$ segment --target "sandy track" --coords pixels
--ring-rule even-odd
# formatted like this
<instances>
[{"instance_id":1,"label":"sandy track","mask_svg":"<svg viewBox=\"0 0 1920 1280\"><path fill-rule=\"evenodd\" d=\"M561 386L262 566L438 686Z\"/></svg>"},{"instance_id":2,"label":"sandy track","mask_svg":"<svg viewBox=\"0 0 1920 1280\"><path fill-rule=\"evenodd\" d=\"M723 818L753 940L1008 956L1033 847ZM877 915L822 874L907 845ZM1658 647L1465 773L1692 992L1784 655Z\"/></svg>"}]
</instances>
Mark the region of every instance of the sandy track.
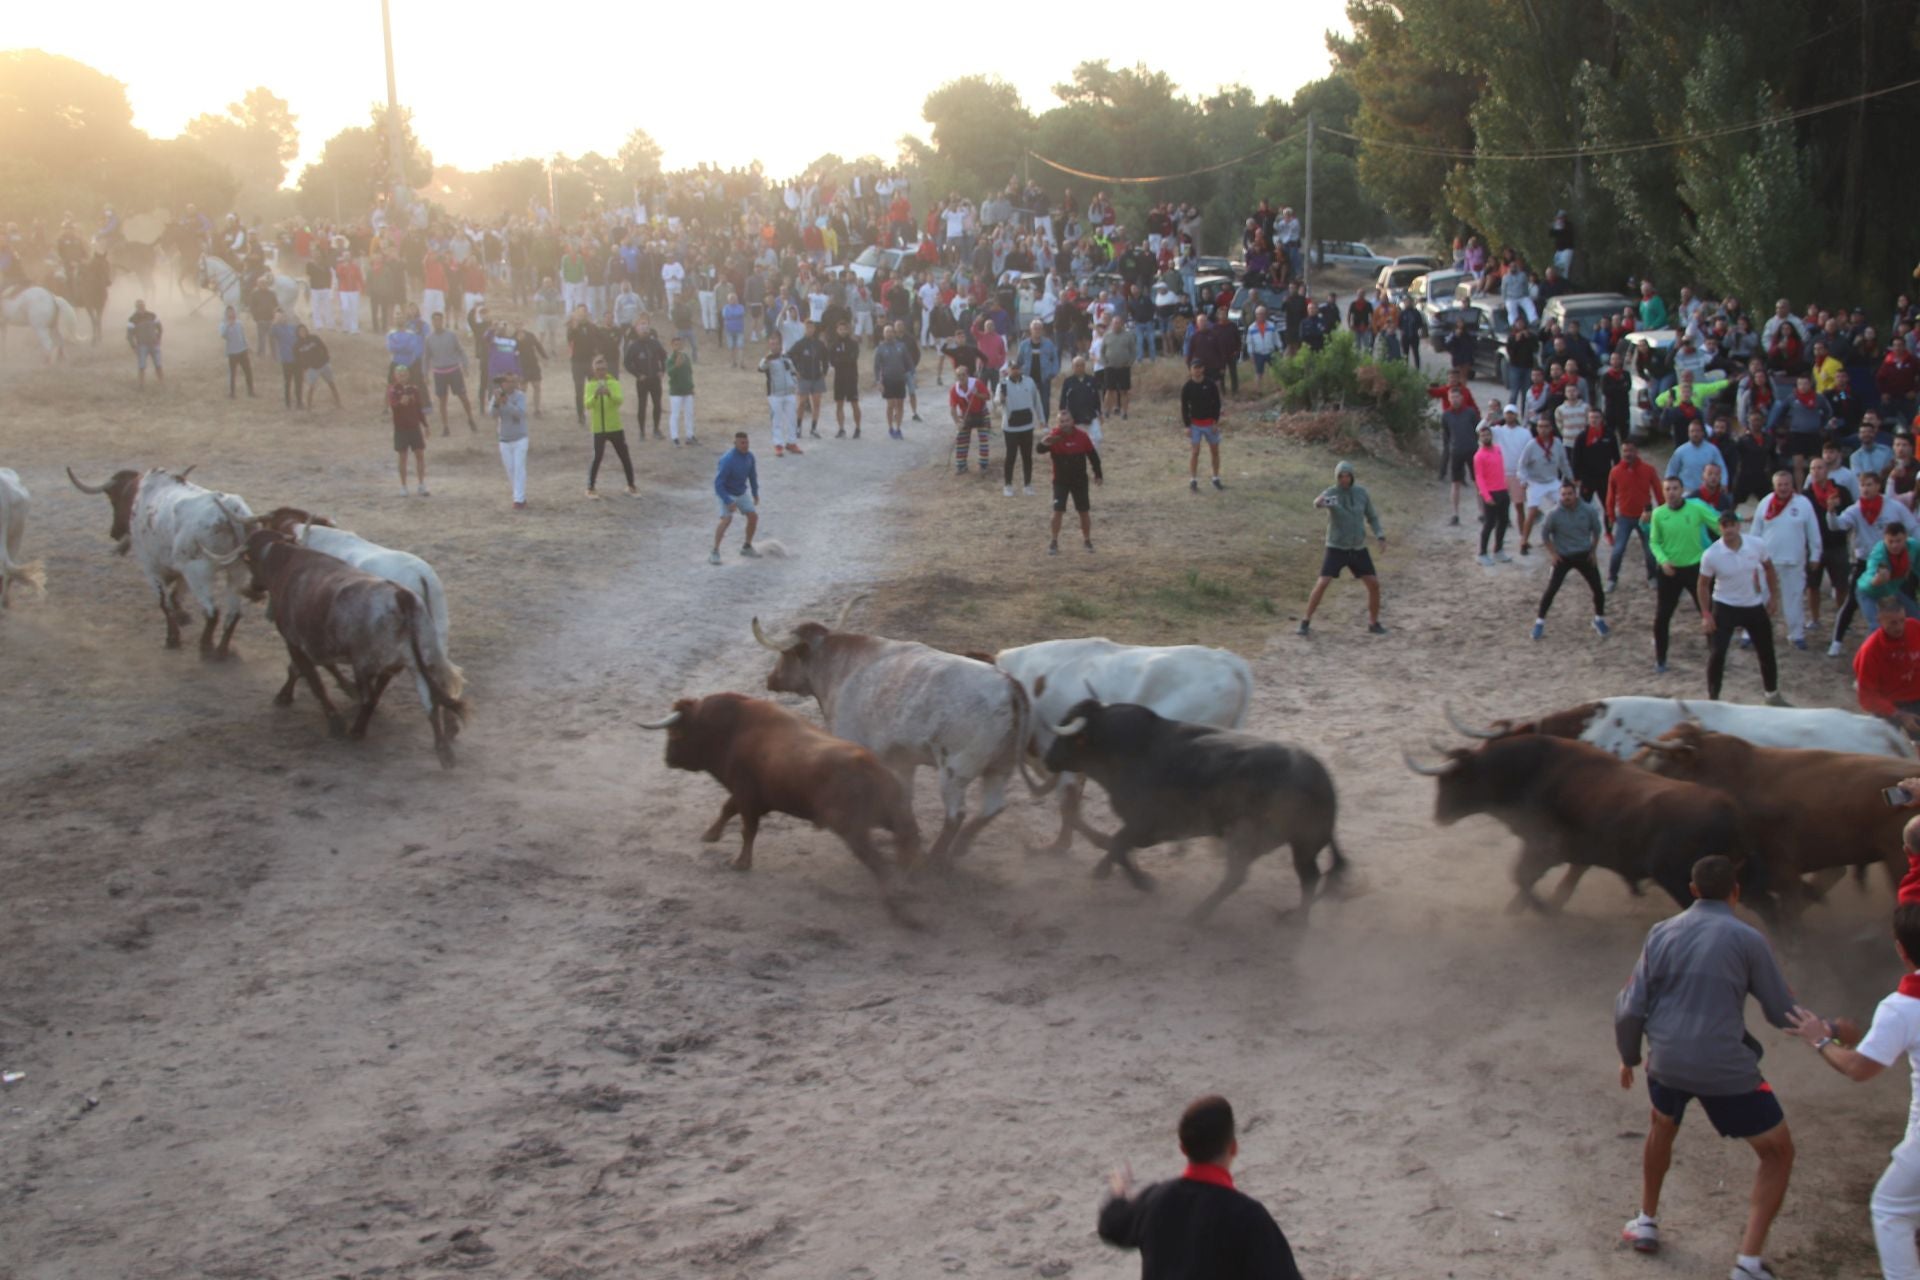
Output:
<instances>
[{"instance_id":1,"label":"sandy track","mask_svg":"<svg viewBox=\"0 0 1920 1280\"><path fill-rule=\"evenodd\" d=\"M952 877L916 888L925 933L895 929L874 904L871 880L833 840L775 818L748 877L696 839L721 799L711 782L662 768L659 739L632 727L678 693L760 688L767 664L745 624L813 613L931 549L890 544L895 472L940 461L937 441L828 443L799 461L763 458L769 528L795 556L714 570L703 563L709 457L642 463L660 482L637 507L566 505L525 536L501 537L491 456L446 456L432 521L341 488L378 480L375 461L327 469L328 446L229 446L221 481L265 505L299 484L436 562L455 602L455 647L481 707L452 775L434 767L417 710L392 698L363 747L327 742L311 704L267 706L279 669L257 617L241 628L247 661L222 669L164 653L127 564L101 555L104 509L52 493L45 477L70 444L100 464L150 428L132 419L64 441L45 438L72 403L58 386L14 372L37 400L0 440L35 485L56 595L0 622L19 731L6 734L8 927L0 940L0 1064L30 1076L0 1097L0 1273L22 1277L399 1275L913 1277L941 1274L1132 1275L1135 1264L1091 1238L1101 1174L1122 1158L1148 1177L1172 1168L1171 1116L1192 1093L1225 1090L1244 1117L1242 1184L1274 1207L1312 1277L1634 1275L1645 1267L1611 1245L1633 1204L1643 1103L1614 1087L1609 1004L1660 904L1596 877L1561 921L1501 916L1512 841L1489 823L1434 830L1429 785L1400 769L1398 750L1443 730L1442 699L1492 714L1651 688L1643 636L1651 594L1628 588L1615 640L1599 646L1569 591L1542 646L1522 639L1543 565L1480 572L1437 516L1418 521L1387 559L1391 639L1368 641L1346 588L1303 643L1284 619L1262 655L1253 727L1319 750L1335 772L1357 894L1319 907L1307 929L1275 919L1296 891L1273 859L1199 932L1179 918L1220 873L1209 851L1147 854L1159 893L1086 880L1089 854L1034 859L1021 846L1050 834L1049 815L1020 801ZM1901 1122L1894 1088L1857 1091L1784 1044L1767 1061L1801 1133L1802 1165L1773 1253L1799 1277L1860 1254L1864 1194ZM1750 1164L1694 1123L1669 1184L1667 1270L1706 1275L1729 1251ZM1888 967L1845 940L1879 913L1844 889L1788 958L1808 1001L1865 1011ZM1789 654L1788 692L1809 701L1845 698L1824 660ZM712 372L716 404L751 418L753 378ZM186 414L159 424L177 452L215 430ZM1698 692L1699 642L1686 639L1671 678ZM1751 658L1738 658L1729 692L1755 695ZM550 416L535 452L574 447Z\"/></svg>"}]
</instances>

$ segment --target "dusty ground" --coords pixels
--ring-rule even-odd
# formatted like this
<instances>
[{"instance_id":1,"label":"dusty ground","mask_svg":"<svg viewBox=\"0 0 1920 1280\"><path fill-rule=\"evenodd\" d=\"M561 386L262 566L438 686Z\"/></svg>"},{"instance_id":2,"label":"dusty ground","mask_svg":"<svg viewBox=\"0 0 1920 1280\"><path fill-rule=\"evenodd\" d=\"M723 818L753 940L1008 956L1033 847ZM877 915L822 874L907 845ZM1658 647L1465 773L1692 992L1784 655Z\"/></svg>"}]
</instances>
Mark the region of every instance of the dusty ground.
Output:
<instances>
[{"instance_id":1,"label":"dusty ground","mask_svg":"<svg viewBox=\"0 0 1920 1280\"><path fill-rule=\"evenodd\" d=\"M139 399L120 348L39 372L16 342L5 369L0 455L35 491L31 546L48 564L50 592L1 618L4 925L0 932L0 1067L27 1075L0 1095L0 1274L9 1277L604 1276L879 1277L1136 1274L1090 1230L1106 1169L1126 1160L1145 1178L1173 1172L1172 1117L1192 1094L1223 1090L1244 1117L1240 1183L1274 1208L1312 1278L1724 1275L1751 1160L1690 1121L1664 1207L1669 1252L1655 1264L1616 1251L1614 1232L1635 1206L1644 1101L1616 1088L1610 1003L1661 903L1596 878L1558 921L1501 915L1513 841L1489 822L1434 829L1429 785L1401 769L1398 749L1444 731L1443 699L1480 714L1525 713L1595 694L1702 688L1700 642L1687 635L1665 686L1648 675L1649 591L1622 590L1614 641L1595 642L1570 591L1543 645L1524 641L1543 564L1479 570L1427 478L1368 469L1389 517L1387 640L1365 637L1358 589L1342 584L1308 643L1292 636L1328 455L1230 434L1228 495L1186 495L1168 405L1145 406L1115 435L1096 556L1043 561L1043 503L946 476L943 432L822 444L801 460L762 459L768 527L790 558L706 566L707 476L724 427L765 423L755 377L701 365L702 450L641 445L642 499L581 500L582 443L568 413L534 423L532 512L512 515L489 437L433 440L433 499L394 497L371 340L333 340L349 409L288 416L273 398L228 402L206 324L173 323L174 382ZM749 877L696 838L720 802L712 782L662 768L659 739L633 727L679 693L759 688L767 665L746 624L821 615L862 589L876 630L986 648L1059 634L1234 635L1260 676L1252 727L1321 752L1342 788L1341 838L1358 866L1354 895L1286 924L1292 876L1269 864L1201 931L1180 919L1220 872L1209 852L1147 854L1159 893L1087 879L1088 851L1057 861L1027 855L1051 815L1019 801L950 881L917 886L926 932L889 925L865 874L831 838L774 819ZM260 508L300 501L439 567L477 711L452 774L434 765L423 715L395 692L363 745L330 741L312 704L269 705L282 665L266 623L249 616L229 666L168 652L134 566L108 552L106 504L64 487L63 463L94 479L119 465L186 464ZM1783 1277L1872 1275L1863 1201L1905 1114L1900 1077L1856 1090L1788 1043L1767 1058L1800 1138L1801 1167L1772 1251ZM1786 953L1804 999L1824 1011L1864 1014L1894 976L1881 948L1854 941L1882 918L1880 885L1869 900L1844 890ZM1786 690L1809 703L1846 700L1836 665L1789 653ZM1180 593L1175 543L1234 594ZM1757 696L1752 659L1740 656L1728 691ZM941 611L929 575L960 562Z\"/></svg>"}]
</instances>

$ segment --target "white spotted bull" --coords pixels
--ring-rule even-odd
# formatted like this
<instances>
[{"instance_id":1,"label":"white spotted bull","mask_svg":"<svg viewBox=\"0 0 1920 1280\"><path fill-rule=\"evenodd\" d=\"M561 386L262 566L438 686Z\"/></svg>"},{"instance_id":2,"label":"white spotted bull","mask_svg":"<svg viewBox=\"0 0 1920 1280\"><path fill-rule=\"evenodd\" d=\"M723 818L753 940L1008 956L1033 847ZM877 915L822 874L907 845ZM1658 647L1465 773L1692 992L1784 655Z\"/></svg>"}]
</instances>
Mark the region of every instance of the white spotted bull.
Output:
<instances>
[{"instance_id":1,"label":"white spotted bull","mask_svg":"<svg viewBox=\"0 0 1920 1280\"><path fill-rule=\"evenodd\" d=\"M13 470L0 467L0 609L8 605L12 587L17 582L38 589L44 588L44 574L38 562L26 562L21 558L29 509L29 493Z\"/></svg>"}]
</instances>

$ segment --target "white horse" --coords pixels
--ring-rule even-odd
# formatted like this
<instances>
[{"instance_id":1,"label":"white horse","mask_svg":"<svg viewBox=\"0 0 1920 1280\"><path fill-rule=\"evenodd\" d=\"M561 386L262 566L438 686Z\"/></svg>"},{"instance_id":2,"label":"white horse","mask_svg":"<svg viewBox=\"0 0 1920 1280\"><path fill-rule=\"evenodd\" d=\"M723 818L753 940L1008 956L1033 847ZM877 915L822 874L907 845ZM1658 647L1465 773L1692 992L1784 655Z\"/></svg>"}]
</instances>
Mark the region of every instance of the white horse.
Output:
<instances>
[{"instance_id":1,"label":"white horse","mask_svg":"<svg viewBox=\"0 0 1920 1280\"><path fill-rule=\"evenodd\" d=\"M200 283L218 294L224 304L236 307L244 318L247 313L246 300L243 295L240 276L225 260L210 254L203 254L200 259ZM295 315L295 305L300 295L301 284L288 276L273 275L272 286L279 307L291 318Z\"/></svg>"},{"instance_id":2,"label":"white horse","mask_svg":"<svg viewBox=\"0 0 1920 1280\"><path fill-rule=\"evenodd\" d=\"M7 326L30 327L39 339L46 362L50 365L58 358L64 360L66 340L71 337L77 340L77 319L73 307L63 298L38 285L28 287L11 296L0 300L0 343L4 343L4 333Z\"/></svg>"}]
</instances>

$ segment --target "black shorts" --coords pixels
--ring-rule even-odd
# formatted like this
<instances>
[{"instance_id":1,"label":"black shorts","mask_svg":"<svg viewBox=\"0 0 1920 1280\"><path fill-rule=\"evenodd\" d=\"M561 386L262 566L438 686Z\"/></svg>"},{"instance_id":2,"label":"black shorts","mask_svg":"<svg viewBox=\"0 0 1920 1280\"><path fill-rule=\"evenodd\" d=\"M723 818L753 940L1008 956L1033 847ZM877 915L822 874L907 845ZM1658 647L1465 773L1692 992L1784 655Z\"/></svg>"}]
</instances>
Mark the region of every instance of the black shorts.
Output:
<instances>
[{"instance_id":1,"label":"black shorts","mask_svg":"<svg viewBox=\"0 0 1920 1280\"><path fill-rule=\"evenodd\" d=\"M1110 367L1105 370L1107 376L1106 389L1114 391L1126 392L1131 390L1131 365L1118 367Z\"/></svg>"},{"instance_id":2,"label":"black shorts","mask_svg":"<svg viewBox=\"0 0 1920 1280\"><path fill-rule=\"evenodd\" d=\"M833 378L833 398L836 403L847 402L857 402L859 397L858 370L835 370Z\"/></svg>"},{"instance_id":3,"label":"black shorts","mask_svg":"<svg viewBox=\"0 0 1920 1280\"><path fill-rule=\"evenodd\" d=\"M1456 452L1450 459L1449 469L1452 482L1457 483L1473 483L1472 466L1472 455L1461 456Z\"/></svg>"},{"instance_id":4,"label":"black shorts","mask_svg":"<svg viewBox=\"0 0 1920 1280\"><path fill-rule=\"evenodd\" d=\"M1057 512L1064 512L1070 497L1076 511L1084 513L1090 510L1089 480L1083 474L1073 480L1055 476L1052 487L1053 509Z\"/></svg>"},{"instance_id":5,"label":"black shorts","mask_svg":"<svg viewBox=\"0 0 1920 1280\"><path fill-rule=\"evenodd\" d=\"M902 378L883 378L882 383L882 396L884 400L898 401L906 399L906 381Z\"/></svg>"},{"instance_id":6,"label":"black shorts","mask_svg":"<svg viewBox=\"0 0 1920 1280\"><path fill-rule=\"evenodd\" d=\"M1093 378L1096 390L1104 393L1110 386L1108 369L1102 368L1093 372Z\"/></svg>"},{"instance_id":7,"label":"black shorts","mask_svg":"<svg viewBox=\"0 0 1920 1280\"><path fill-rule=\"evenodd\" d=\"M422 431L415 427L403 428L395 427L393 433L393 443L396 454L411 451L423 451L426 445Z\"/></svg>"},{"instance_id":8,"label":"black shorts","mask_svg":"<svg viewBox=\"0 0 1920 1280\"><path fill-rule=\"evenodd\" d=\"M1365 548L1355 549L1344 549L1327 547L1325 553L1319 576L1336 579L1343 570L1349 570L1357 578L1377 576L1369 551Z\"/></svg>"},{"instance_id":9,"label":"black shorts","mask_svg":"<svg viewBox=\"0 0 1920 1280\"><path fill-rule=\"evenodd\" d=\"M1752 1139L1768 1132L1785 1122L1784 1112L1770 1086L1764 1082L1754 1091L1735 1095L1698 1095L1668 1086L1647 1074L1648 1094L1653 1107L1677 1125L1681 1120L1689 1102L1697 1097L1716 1131L1724 1138Z\"/></svg>"}]
</instances>

